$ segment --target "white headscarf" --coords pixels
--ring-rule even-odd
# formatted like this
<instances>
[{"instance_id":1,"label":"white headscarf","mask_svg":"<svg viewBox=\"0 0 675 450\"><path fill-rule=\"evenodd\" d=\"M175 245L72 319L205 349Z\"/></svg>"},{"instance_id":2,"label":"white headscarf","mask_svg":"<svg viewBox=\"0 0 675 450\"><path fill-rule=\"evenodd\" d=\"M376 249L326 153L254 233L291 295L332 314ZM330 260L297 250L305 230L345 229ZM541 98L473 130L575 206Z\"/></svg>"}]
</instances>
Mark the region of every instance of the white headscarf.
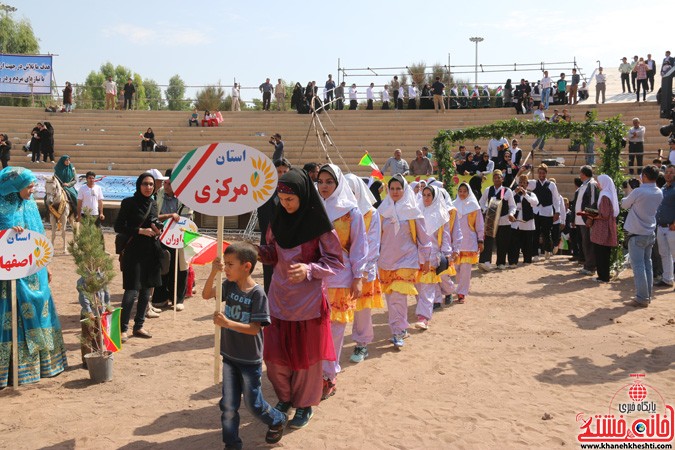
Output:
<instances>
[{"instance_id":1,"label":"white headscarf","mask_svg":"<svg viewBox=\"0 0 675 450\"><path fill-rule=\"evenodd\" d=\"M597 181L601 188L601 190L598 199L598 206L603 196L608 198L612 204L613 210L613 216L617 217L620 211L617 193L616 188L614 182L610 176L605 174L598 175Z\"/></svg>"},{"instance_id":2,"label":"white headscarf","mask_svg":"<svg viewBox=\"0 0 675 450\"><path fill-rule=\"evenodd\" d=\"M346 214L354 208L358 207L357 201L346 180L340 168L333 164L325 164L320 171L325 171L332 176L335 175L337 185L335 190L328 198L324 200L325 207L330 221L332 222ZM323 170L329 166L330 170Z\"/></svg>"},{"instance_id":3,"label":"white headscarf","mask_svg":"<svg viewBox=\"0 0 675 450\"><path fill-rule=\"evenodd\" d=\"M459 184L458 188L463 185L467 188L468 192L468 197L464 200L460 199L458 195L454 201L454 205L457 209L459 218L469 214L472 212L481 209L477 199L468 183L463 182Z\"/></svg>"},{"instance_id":4,"label":"white headscarf","mask_svg":"<svg viewBox=\"0 0 675 450\"><path fill-rule=\"evenodd\" d=\"M444 199L448 211L452 209L456 209L448 192L445 188L439 188Z\"/></svg>"},{"instance_id":5,"label":"white headscarf","mask_svg":"<svg viewBox=\"0 0 675 450\"><path fill-rule=\"evenodd\" d=\"M432 235L441 227L448 222L450 217L447 206L440 189L434 185L428 186L424 189L431 189L433 194L433 199L430 206L421 206L425 221L425 227L428 234Z\"/></svg>"},{"instance_id":6,"label":"white headscarf","mask_svg":"<svg viewBox=\"0 0 675 450\"><path fill-rule=\"evenodd\" d=\"M383 200L378 209L381 217L394 219L394 226L395 234L398 234L400 227L400 221L405 221L415 219L420 219L424 217L419 207L415 198L415 194L408 184L404 177L397 173L392 179L397 181L403 185L403 196L399 201L394 202L389 194Z\"/></svg>"},{"instance_id":7,"label":"white headscarf","mask_svg":"<svg viewBox=\"0 0 675 450\"><path fill-rule=\"evenodd\" d=\"M347 174L343 174L357 201L358 207L361 213L364 215L373 208L373 204L377 201L362 179L351 173Z\"/></svg>"}]
</instances>

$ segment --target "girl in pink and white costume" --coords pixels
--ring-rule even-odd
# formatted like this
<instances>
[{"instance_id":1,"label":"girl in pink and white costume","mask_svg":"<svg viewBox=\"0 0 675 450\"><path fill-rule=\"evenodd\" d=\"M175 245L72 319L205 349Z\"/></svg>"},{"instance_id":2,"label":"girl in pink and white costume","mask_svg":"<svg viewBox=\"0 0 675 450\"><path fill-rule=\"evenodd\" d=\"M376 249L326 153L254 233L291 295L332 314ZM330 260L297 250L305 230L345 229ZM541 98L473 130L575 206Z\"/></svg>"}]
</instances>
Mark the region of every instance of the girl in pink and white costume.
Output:
<instances>
[{"instance_id":1,"label":"girl in pink and white costume","mask_svg":"<svg viewBox=\"0 0 675 450\"><path fill-rule=\"evenodd\" d=\"M449 223L449 214L445 200L439 188L432 185L424 188L422 193L423 199L422 211L424 216L425 227L430 237L431 250L429 261L429 271L421 273L415 286L418 292L416 313L417 321L414 326L425 331L431 318L434 302L441 302L440 276L436 274L436 269L440 264L442 255L449 261L453 258L453 250L450 244L451 239Z\"/></svg>"},{"instance_id":2,"label":"girl in pink and white costume","mask_svg":"<svg viewBox=\"0 0 675 450\"><path fill-rule=\"evenodd\" d=\"M363 217L353 193L339 166L328 164L321 167L318 175L317 188L322 199L329 219L333 224L341 245L344 268L325 279L331 310L331 330L336 357L334 361L323 360L323 373L324 377L322 399L326 399L336 393L336 376L342 370L339 363L346 325L353 321L357 300L361 295L368 254L368 245Z\"/></svg>"},{"instance_id":3,"label":"girl in pink and white costume","mask_svg":"<svg viewBox=\"0 0 675 450\"><path fill-rule=\"evenodd\" d=\"M453 258L449 262L449 266L447 270L440 274L440 287L442 296L444 297L446 306L449 306L452 302L452 296L456 291L456 286L452 279L456 274L456 262L458 258L462 237L460 226L458 222L458 215L457 210L453 203L449 194L444 188L440 187L441 194L443 195L449 214L449 224L451 239L450 245L453 250ZM441 307L442 299L435 300L434 309Z\"/></svg>"},{"instance_id":4,"label":"girl in pink and white costume","mask_svg":"<svg viewBox=\"0 0 675 450\"><path fill-rule=\"evenodd\" d=\"M484 222L479 203L468 184L464 182L458 186L458 195L454 202L459 219L459 225L462 235L462 240L459 249L459 257L457 261L457 303L464 303L465 297L469 293L472 266L478 262L480 252L483 252L484 230Z\"/></svg>"},{"instance_id":5,"label":"girl in pink and white costume","mask_svg":"<svg viewBox=\"0 0 675 450\"><path fill-rule=\"evenodd\" d=\"M353 174L344 174L345 178L356 198L359 209L363 216L366 230L368 245L368 251L363 288L361 296L357 301L352 330L352 340L357 344L350 358L351 362L358 363L364 360L368 355L367 345L373 342L374 336L371 313L372 309L384 307L382 293L377 271L377 265L380 249L380 239L381 225L379 215L373 204L377 201L366 185L360 178Z\"/></svg>"},{"instance_id":6,"label":"girl in pink and white costume","mask_svg":"<svg viewBox=\"0 0 675 450\"><path fill-rule=\"evenodd\" d=\"M383 292L387 302L390 329L392 333L391 341L397 349L404 346L403 339L408 336L407 303L407 295L418 295L415 285L420 271L426 274L430 269L431 240L425 229L424 217L419 208L415 199L415 194L401 174L396 174L388 182L388 194L378 209L382 223L382 231L378 269Z\"/></svg>"}]
</instances>

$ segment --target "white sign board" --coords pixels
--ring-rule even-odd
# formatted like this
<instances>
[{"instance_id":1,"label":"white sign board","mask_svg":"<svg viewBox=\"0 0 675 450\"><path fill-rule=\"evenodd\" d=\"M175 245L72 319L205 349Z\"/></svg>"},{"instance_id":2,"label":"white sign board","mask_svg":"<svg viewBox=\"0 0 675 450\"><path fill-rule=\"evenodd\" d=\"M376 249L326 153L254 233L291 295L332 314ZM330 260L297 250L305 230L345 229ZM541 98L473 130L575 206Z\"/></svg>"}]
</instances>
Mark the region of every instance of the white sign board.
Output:
<instances>
[{"instance_id":1,"label":"white sign board","mask_svg":"<svg viewBox=\"0 0 675 450\"><path fill-rule=\"evenodd\" d=\"M196 233L199 229L193 221L182 216L178 222L173 219L174 218L168 219L164 222L164 229L160 237L160 242L170 248L184 248L183 239L183 233L185 229Z\"/></svg>"},{"instance_id":2,"label":"white sign board","mask_svg":"<svg viewBox=\"0 0 675 450\"><path fill-rule=\"evenodd\" d=\"M37 272L48 265L54 253L54 251L51 241L45 236L39 233L28 230L18 233L12 229L0 230L0 280L10 280L23 278Z\"/></svg>"},{"instance_id":3,"label":"white sign board","mask_svg":"<svg viewBox=\"0 0 675 450\"><path fill-rule=\"evenodd\" d=\"M245 145L234 143L212 143L192 150L180 159L172 171L171 182L175 195L187 206L200 213L215 216L235 216L253 211L266 202L273 194L277 185L277 175L275 166L267 156L258 150Z\"/></svg>"}]
</instances>

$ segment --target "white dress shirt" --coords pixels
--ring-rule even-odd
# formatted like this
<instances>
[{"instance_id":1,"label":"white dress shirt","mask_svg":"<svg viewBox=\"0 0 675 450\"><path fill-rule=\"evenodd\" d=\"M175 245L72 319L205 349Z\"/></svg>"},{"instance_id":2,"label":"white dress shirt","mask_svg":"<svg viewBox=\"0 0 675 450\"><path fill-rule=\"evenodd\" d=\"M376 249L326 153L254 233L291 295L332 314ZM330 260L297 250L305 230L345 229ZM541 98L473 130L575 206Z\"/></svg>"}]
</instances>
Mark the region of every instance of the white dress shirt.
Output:
<instances>
[{"instance_id":1,"label":"white dress shirt","mask_svg":"<svg viewBox=\"0 0 675 450\"><path fill-rule=\"evenodd\" d=\"M515 216L517 220L511 224L512 229L519 229L525 231L532 231L536 230L534 218L531 219L525 222L522 222L522 202L527 201L534 210L538 203L538 199L534 193L529 192L521 197L521 202L516 203L516 212Z\"/></svg>"},{"instance_id":2,"label":"white dress shirt","mask_svg":"<svg viewBox=\"0 0 675 450\"><path fill-rule=\"evenodd\" d=\"M366 95L368 100L374 100L374 96L373 89L372 87L368 87L366 90Z\"/></svg>"},{"instance_id":3,"label":"white dress shirt","mask_svg":"<svg viewBox=\"0 0 675 450\"><path fill-rule=\"evenodd\" d=\"M555 183L549 182L549 189L552 195L552 205L548 206L544 206L538 205L535 209L534 213L544 217L553 217L554 213L560 212L559 205L561 198L558 192L557 187ZM539 185L543 185L547 180L543 183L538 180L528 180L528 190L533 191Z\"/></svg>"},{"instance_id":4,"label":"white dress shirt","mask_svg":"<svg viewBox=\"0 0 675 450\"><path fill-rule=\"evenodd\" d=\"M349 99L352 100L357 100L357 92L356 88L350 87L349 90Z\"/></svg>"},{"instance_id":5,"label":"white dress shirt","mask_svg":"<svg viewBox=\"0 0 675 450\"><path fill-rule=\"evenodd\" d=\"M511 215L515 216L516 210L516 205L514 200L512 191L504 186L496 190L496 195L498 195L501 188L503 188L504 193L502 199L507 202L508 206L508 215L500 216L498 226L509 225L511 224L508 217ZM487 210L488 206L488 194L491 187L487 187L484 191L479 203L484 214Z\"/></svg>"}]
</instances>

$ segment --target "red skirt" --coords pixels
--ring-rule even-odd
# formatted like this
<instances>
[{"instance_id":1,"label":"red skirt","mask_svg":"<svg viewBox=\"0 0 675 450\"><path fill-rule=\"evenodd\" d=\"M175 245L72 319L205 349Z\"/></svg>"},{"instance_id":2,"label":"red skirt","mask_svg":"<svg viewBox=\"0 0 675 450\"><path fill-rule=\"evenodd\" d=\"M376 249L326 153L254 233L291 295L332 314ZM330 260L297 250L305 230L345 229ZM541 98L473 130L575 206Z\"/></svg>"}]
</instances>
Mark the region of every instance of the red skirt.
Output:
<instances>
[{"instance_id":1,"label":"red skirt","mask_svg":"<svg viewBox=\"0 0 675 450\"><path fill-rule=\"evenodd\" d=\"M263 357L265 362L289 367L293 370L304 370L321 361L332 361L336 360L330 325L330 309L326 300L322 298L322 307L320 317L313 319L301 321L287 321L272 317L270 325L264 328L264 346Z\"/></svg>"}]
</instances>

